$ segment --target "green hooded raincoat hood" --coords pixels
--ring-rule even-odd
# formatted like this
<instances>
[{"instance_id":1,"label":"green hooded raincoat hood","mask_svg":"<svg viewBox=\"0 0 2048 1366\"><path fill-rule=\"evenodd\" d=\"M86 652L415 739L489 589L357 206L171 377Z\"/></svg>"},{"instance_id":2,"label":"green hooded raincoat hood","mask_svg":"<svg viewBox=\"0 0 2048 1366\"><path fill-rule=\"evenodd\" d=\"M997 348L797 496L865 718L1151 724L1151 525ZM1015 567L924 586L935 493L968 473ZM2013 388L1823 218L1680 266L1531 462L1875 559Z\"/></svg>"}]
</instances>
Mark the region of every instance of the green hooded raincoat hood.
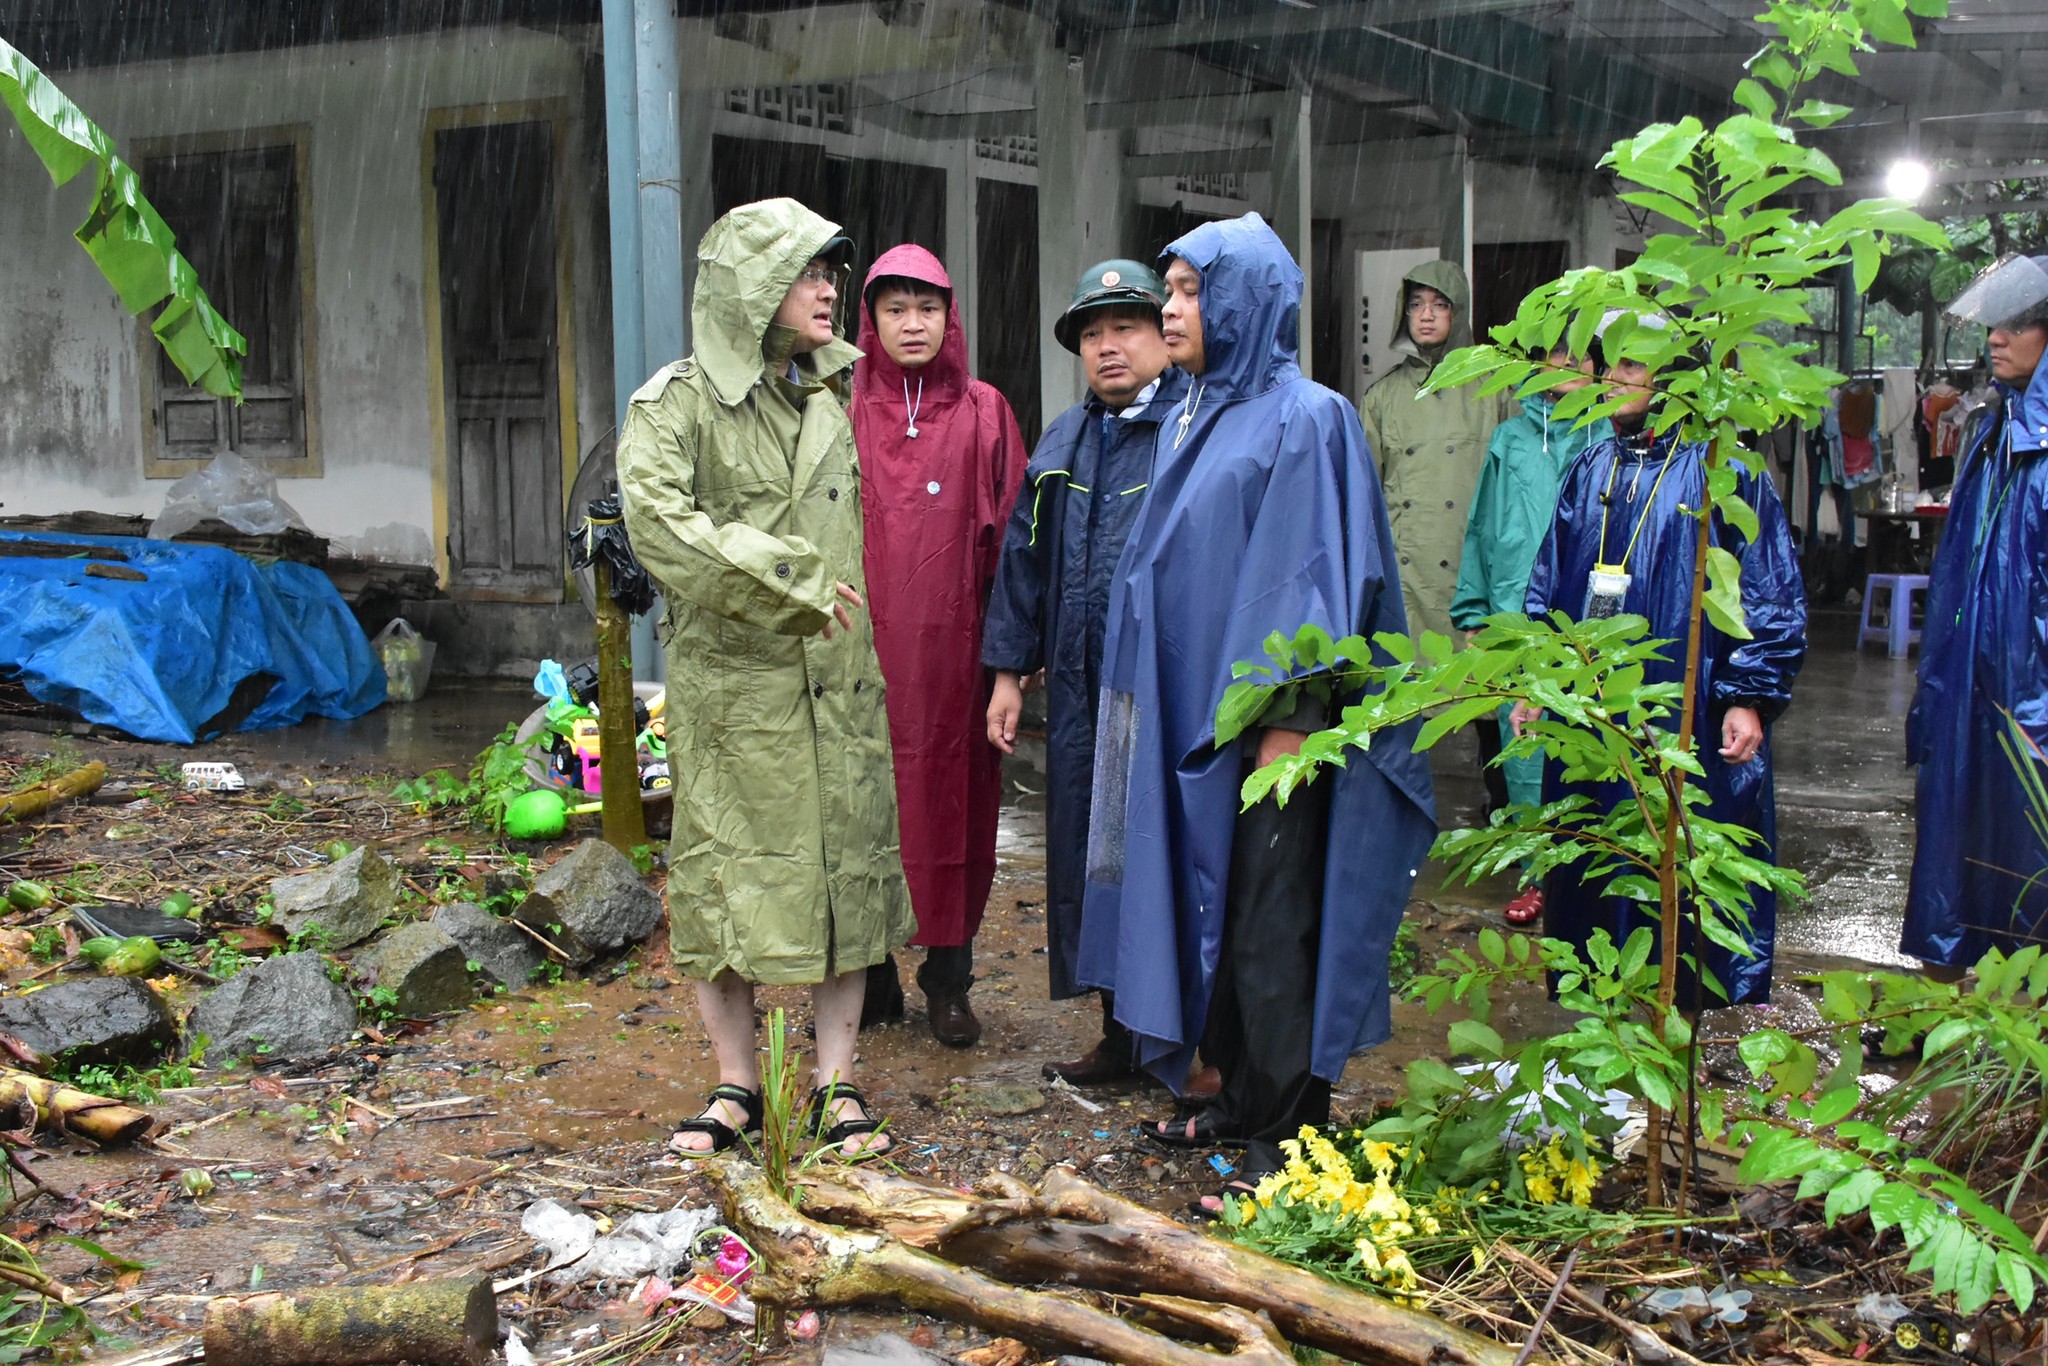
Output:
<instances>
[{"instance_id":1,"label":"green hooded raincoat hood","mask_svg":"<svg viewBox=\"0 0 2048 1366\"><path fill-rule=\"evenodd\" d=\"M836 389L859 352L841 338L790 363L792 334L770 323L789 286L838 229L789 198L742 206L716 222L702 240L692 313L695 353L657 372L632 398L618 444L618 473L632 545L667 596L667 744L675 792L667 895L677 970L704 981L730 969L752 983L809 983L879 962L915 930L902 871L883 687L868 615L855 609L852 628L823 637L839 581L863 590L860 478L852 432Z\"/></svg>"},{"instance_id":2,"label":"green hooded raincoat hood","mask_svg":"<svg viewBox=\"0 0 2048 1366\"><path fill-rule=\"evenodd\" d=\"M1451 635L1450 613L1469 508L1491 434L1503 411L1497 397L1477 397L1475 385L1422 397L1418 393L1443 353L1471 344L1470 291L1461 269L1450 261L1438 260L1420 264L1407 273L1393 307L1401 329L1393 347L1402 361L1372 384L1358 405L1364 429L1382 476L1409 629L1418 638L1425 629ZM1408 285L1432 287L1450 299L1455 313L1450 337L1432 358L1408 335L1405 308Z\"/></svg>"},{"instance_id":3,"label":"green hooded raincoat hood","mask_svg":"<svg viewBox=\"0 0 2048 1366\"><path fill-rule=\"evenodd\" d=\"M1552 417L1558 395L1547 391L1521 399L1521 413L1503 422L1494 430L1467 524L1459 576L1450 616L1460 630L1476 629L1487 615L1524 612L1527 585L1533 563L1555 518L1564 473L1580 452L1613 433L1605 417L1583 426Z\"/></svg>"}]
</instances>

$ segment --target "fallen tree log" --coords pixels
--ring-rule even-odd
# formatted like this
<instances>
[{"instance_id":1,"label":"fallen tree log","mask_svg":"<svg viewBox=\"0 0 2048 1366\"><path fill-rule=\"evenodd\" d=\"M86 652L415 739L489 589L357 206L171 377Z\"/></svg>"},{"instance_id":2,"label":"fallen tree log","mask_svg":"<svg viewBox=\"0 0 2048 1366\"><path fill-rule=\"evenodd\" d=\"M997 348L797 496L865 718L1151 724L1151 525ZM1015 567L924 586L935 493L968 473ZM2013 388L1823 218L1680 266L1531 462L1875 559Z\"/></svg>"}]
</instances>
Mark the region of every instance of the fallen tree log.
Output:
<instances>
[{"instance_id":1,"label":"fallen tree log","mask_svg":"<svg viewBox=\"0 0 2048 1366\"><path fill-rule=\"evenodd\" d=\"M149 1130L155 1121L149 1113L123 1103L11 1068L0 1068L0 1110L25 1105L35 1109L35 1128L54 1127L106 1147L131 1142Z\"/></svg>"},{"instance_id":2,"label":"fallen tree log","mask_svg":"<svg viewBox=\"0 0 2048 1366\"><path fill-rule=\"evenodd\" d=\"M61 777L0 796L0 823L23 820L38 816L54 805L96 792L108 777L104 763L94 761Z\"/></svg>"},{"instance_id":3,"label":"fallen tree log","mask_svg":"<svg viewBox=\"0 0 2048 1366\"><path fill-rule=\"evenodd\" d=\"M489 1277L469 1279L423 1281L387 1287L322 1287L217 1298L210 1302L201 1329L207 1366L362 1366L403 1361L425 1366L485 1366L499 1336L496 1300Z\"/></svg>"},{"instance_id":4,"label":"fallen tree log","mask_svg":"<svg viewBox=\"0 0 2048 1366\"><path fill-rule=\"evenodd\" d=\"M1123 1294L1147 1292L1226 1304L1266 1315L1287 1339L1375 1366L1511 1366L1514 1349L1368 1293L1351 1290L1249 1249L1208 1235L1094 1187L1064 1168L1051 1169L1037 1194L1018 1183L998 1183L999 1198L982 1199L871 1167L816 1168L802 1177L804 1211L817 1218L884 1232L910 1245L1009 1282L1070 1285Z\"/></svg>"},{"instance_id":5,"label":"fallen tree log","mask_svg":"<svg viewBox=\"0 0 2048 1366\"><path fill-rule=\"evenodd\" d=\"M1250 1366L1295 1366L1291 1350L1269 1321L1236 1308L1165 1295L1142 1295L1122 1305L1123 1319L1065 1293L1032 1291L998 1281L877 1232L841 1229L809 1219L775 1195L758 1169L729 1158L706 1160L707 1173L721 1190L724 1213L731 1227L751 1244L761 1261L747 1292L760 1303L793 1308L802 1305L829 1307L894 1303L1055 1349L1074 1351L1129 1366L1216 1366L1220 1360ZM1224 1349L1221 1353L1124 1321L1132 1316L1169 1324Z\"/></svg>"}]
</instances>

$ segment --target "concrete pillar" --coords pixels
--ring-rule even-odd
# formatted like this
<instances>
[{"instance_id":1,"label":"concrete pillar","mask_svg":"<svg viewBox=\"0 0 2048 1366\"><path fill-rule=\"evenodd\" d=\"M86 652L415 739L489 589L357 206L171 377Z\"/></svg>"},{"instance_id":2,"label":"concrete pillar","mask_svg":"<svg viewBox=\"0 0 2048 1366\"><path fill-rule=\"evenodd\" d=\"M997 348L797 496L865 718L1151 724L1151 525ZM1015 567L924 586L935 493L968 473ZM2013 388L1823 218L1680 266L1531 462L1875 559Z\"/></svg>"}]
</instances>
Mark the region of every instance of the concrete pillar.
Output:
<instances>
[{"instance_id":1,"label":"concrete pillar","mask_svg":"<svg viewBox=\"0 0 2048 1366\"><path fill-rule=\"evenodd\" d=\"M1614 269L1617 240L1614 225L1614 203L1603 191L1597 178L1588 175L1579 180L1580 197L1576 239L1577 258L1567 262L1567 268L1593 266L1605 269Z\"/></svg>"},{"instance_id":2,"label":"concrete pillar","mask_svg":"<svg viewBox=\"0 0 2048 1366\"><path fill-rule=\"evenodd\" d=\"M946 161L947 187L945 260L950 278L954 281L964 322L970 371L979 375L980 310L976 286L980 277L978 261L976 156L973 137L960 137L951 144Z\"/></svg>"},{"instance_id":3,"label":"concrete pillar","mask_svg":"<svg viewBox=\"0 0 2048 1366\"><path fill-rule=\"evenodd\" d=\"M1050 326L1056 310L1062 308L1081 269L1090 262L1081 259L1084 242L1077 218L1086 149L1086 96L1080 59L1049 43L1037 50L1034 61L1034 94L1038 163L1037 203L1040 307L1034 322L1041 351L1041 414L1044 421L1080 400L1083 387L1078 361L1055 341Z\"/></svg>"},{"instance_id":4,"label":"concrete pillar","mask_svg":"<svg viewBox=\"0 0 2048 1366\"><path fill-rule=\"evenodd\" d=\"M1300 366L1304 373L1312 373L1312 284L1314 273L1312 258L1312 95L1300 90L1273 119L1272 190L1272 226L1293 255L1305 278L1300 310Z\"/></svg>"},{"instance_id":5,"label":"concrete pillar","mask_svg":"<svg viewBox=\"0 0 2048 1366\"><path fill-rule=\"evenodd\" d=\"M676 192L678 208L677 230L680 255L680 295L686 339L689 304L696 282L698 245L716 217L712 169L713 123L720 96L718 89L685 89L679 93L678 124L680 134ZM708 34L709 24L686 25L685 42L689 42L688 28L701 28Z\"/></svg>"},{"instance_id":6,"label":"concrete pillar","mask_svg":"<svg viewBox=\"0 0 2048 1366\"><path fill-rule=\"evenodd\" d=\"M1078 209L1081 231L1080 257L1074 275L1100 259L1129 255L1135 248L1128 243L1127 228L1134 218L1135 187L1123 173L1125 135L1120 129L1094 130L1086 135L1083 160L1083 181Z\"/></svg>"},{"instance_id":7,"label":"concrete pillar","mask_svg":"<svg viewBox=\"0 0 2048 1366\"><path fill-rule=\"evenodd\" d=\"M1469 284L1473 275L1472 250L1474 227L1474 164L1469 149L1469 139L1460 135L1453 141L1439 203L1440 208L1439 249L1441 257L1459 264Z\"/></svg>"}]
</instances>

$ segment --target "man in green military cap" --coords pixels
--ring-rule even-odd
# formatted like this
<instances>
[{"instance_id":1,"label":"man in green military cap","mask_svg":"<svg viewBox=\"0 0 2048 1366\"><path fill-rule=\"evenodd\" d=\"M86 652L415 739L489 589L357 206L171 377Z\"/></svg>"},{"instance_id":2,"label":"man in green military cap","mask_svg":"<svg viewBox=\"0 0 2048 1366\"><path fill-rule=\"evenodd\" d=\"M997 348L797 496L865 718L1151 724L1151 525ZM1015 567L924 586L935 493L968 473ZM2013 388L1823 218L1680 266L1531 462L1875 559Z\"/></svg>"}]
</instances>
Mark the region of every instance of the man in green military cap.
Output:
<instances>
[{"instance_id":1,"label":"man in green military cap","mask_svg":"<svg viewBox=\"0 0 2048 1366\"><path fill-rule=\"evenodd\" d=\"M1109 260L1084 271L1068 308L1054 324L1055 339L1082 359L1090 394L1051 422L1026 468L1025 484L1007 527L983 636L982 662L997 674L988 714L988 741L1006 754L1014 751L1025 684L1042 671L1047 693L1047 926L1050 991L1055 1000L1082 994L1075 972L1081 923L1098 698L1107 611L1118 562L1149 482L1156 429L1183 397L1187 378L1169 364L1160 322L1166 287L1154 270L1134 260ZM1046 1075L1081 1085L1134 1077L1129 1040L1104 997L1102 1041L1078 1060L1046 1065Z\"/></svg>"}]
</instances>

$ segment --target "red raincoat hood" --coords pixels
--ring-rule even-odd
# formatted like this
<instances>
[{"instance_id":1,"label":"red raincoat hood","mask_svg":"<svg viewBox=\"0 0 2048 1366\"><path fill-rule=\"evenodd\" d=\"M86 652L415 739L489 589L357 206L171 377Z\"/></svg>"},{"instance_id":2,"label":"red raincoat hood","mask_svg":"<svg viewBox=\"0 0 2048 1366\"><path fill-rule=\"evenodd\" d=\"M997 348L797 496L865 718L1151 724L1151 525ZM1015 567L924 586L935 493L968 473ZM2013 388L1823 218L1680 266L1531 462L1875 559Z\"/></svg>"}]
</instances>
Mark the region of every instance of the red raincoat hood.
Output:
<instances>
[{"instance_id":1,"label":"red raincoat hood","mask_svg":"<svg viewBox=\"0 0 2048 1366\"><path fill-rule=\"evenodd\" d=\"M854 391L857 398L871 394L891 395L900 401L906 384L914 394L922 381L923 406L954 403L965 395L970 385L966 341L957 294L943 265L929 250L913 244L902 244L884 253L872 266L862 288L857 346L865 355L855 366ZM923 367L907 371L890 358L881 344L867 297L868 291L878 279L891 276L909 278L947 290L949 301L946 329L938 353Z\"/></svg>"}]
</instances>

